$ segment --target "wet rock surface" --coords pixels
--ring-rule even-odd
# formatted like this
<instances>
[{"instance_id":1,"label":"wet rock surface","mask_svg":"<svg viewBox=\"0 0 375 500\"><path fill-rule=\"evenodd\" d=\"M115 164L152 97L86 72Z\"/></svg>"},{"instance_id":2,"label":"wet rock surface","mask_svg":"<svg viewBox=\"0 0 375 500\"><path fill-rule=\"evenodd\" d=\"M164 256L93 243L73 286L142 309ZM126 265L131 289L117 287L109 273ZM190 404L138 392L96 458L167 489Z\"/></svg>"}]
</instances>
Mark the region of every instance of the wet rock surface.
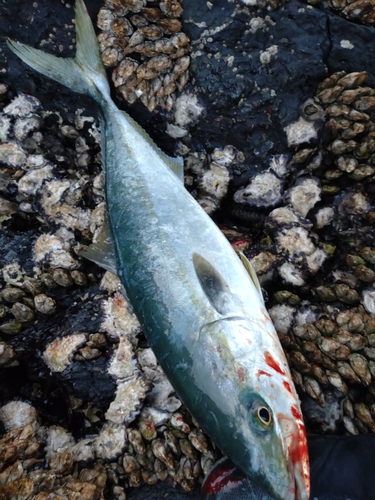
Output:
<instances>
[{"instance_id":1,"label":"wet rock surface","mask_svg":"<svg viewBox=\"0 0 375 500\"><path fill-rule=\"evenodd\" d=\"M309 430L322 433L355 434L375 430L375 289L374 198L375 36L368 7L364 6L355 22L332 1L314 6L299 1L254 3L223 1L198 5L184 0L183 11L167 11L179 2L128 2L90 2L89 9L94 19L102 7L98 34L131 30L121 48L133 47L108 64L110 72L124 70L113 95L168 153L184 155L186 186L204 209L214 217L236 250L245 251L257 271L273 319L290 362ZM49 491L71 498L158 498L167 492L159 481L178 488L169 494L178 499L179 489L194 491L181 493L181 498L195 498L197 487L220 453L198 429L162 373L122 293L118 279L80 257L79 246L97 238L105 216L104 191L95 107L91 102L25 68L2 43L0 55L1 74L0 97L0 260L1 264L0 341L0 416L3 434L0 444L2 495L26 497L32 490L39 500ZM74 26L71 4L43 1L1 6L0 33L67 57L74 53ZM177 58L190 57L190 66L181 73L161 61L154 76L152 44L166 38L164 51L177 32L191 39ZM126 84L125 58L134 58L137 80Z\"/></svg>"},{"instance_id":2,"label":"wet rock surface","mask_svg":"<svg viewBox=\"0 0 375 500\"><path fill-rule=\"evenodd\" d=\"M312 8L299 1L286 2L282 8L275 11L255 11L241 2L217 2L210 8L203 4L198 9L187 3L184 7L185 29L192 42L191 81L198 90L200 99L204 104L206 119L195 126L192 141L197 148L213 147L228 142L245 153L247 162L255 170L263 168L270 156L288 152L284 128L299 118L299 107L315 93L318 84L330 73L345 68L346 72L367 70L370 76L370 85L374 83L375 76L369 63L373 52L373 30L368 27L353 25L327 10ZM249 174L248 169L246 173L235 172L234 184L244 182ZM363 40L368 40L369 53L362 52ZM345 48L344 39L349 41L350 48ZM223 18L223 10L230 15ZM199 143L201 137L205 142Z\"/></svg>"}]
</instances>

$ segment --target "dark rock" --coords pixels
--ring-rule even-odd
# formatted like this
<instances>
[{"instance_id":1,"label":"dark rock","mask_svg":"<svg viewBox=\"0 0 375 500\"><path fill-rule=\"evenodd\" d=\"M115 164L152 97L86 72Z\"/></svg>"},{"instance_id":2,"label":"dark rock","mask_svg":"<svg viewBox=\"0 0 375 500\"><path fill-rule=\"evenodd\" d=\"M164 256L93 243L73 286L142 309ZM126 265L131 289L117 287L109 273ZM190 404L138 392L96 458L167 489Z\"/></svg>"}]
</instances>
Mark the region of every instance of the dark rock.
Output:
<instances>
[{"instance_id":1,"label":"dark rock","mask_svg":"<svg viewBox=\"0 0 375 500\"><path fill-rule=\"evenodd\" d=\"M198 149L209 149L230 143L245 153L248 170L247 175L266 165L271 155L287 151L286 138L283 128L298 118L300 106L307 98L315 93L317 85L327 74L325 63L329 53L330 44L326 12L316 9L306 9L306 5L298 1L287 2L283 8L273 12L244 10L223 0L215 3L211 10L204 6L198 9L191 2L184 5L184 29L192 40L192 57L191 70L193 86L204 104L206 115L192 131L193 146Z\"/></svg>"},{"instance_id":2,"label":"dark rock","mask_svg":"<svg viewBox=\"0 0 375 500\"><path fill-rule=\"evenodd\" d=\"M326 62L329 74L345 69L347 73L364 70L368 72L368 76L365 82L366 86L375 86L375 69L373 64L368 63L374 60L375 56L374 29L372 28L351 23L339 16L327 13L327 28L331 44L328 56Z\"/></svg>"},{"instance_id":3,"label":"dark rock","mask_svg":"<svg viewBox=\"0 0 375 500\"><path fill-rule=\"evenodd\" d=\"M351 23L341 17L323 9L307 8L305 3L296 0L285 3L284 7L271 12L242 7L222 0L215 3L210 10L204 3L199 8L192 2L184 2L184 29L192 41L191 82L205 109L205 115L192 131L192 147L201 150L232 144L246 154L247 173L232 181L235 187L245 183L254 171L267 167L271 154L287 152L286 137L283 128L299 117L299 108L304 101L315 94L317 86L327 74L344 69L348 71L369 71L368 85L374 83L375 73L372 63L375 49L373 29ZM265 25L255 31L256 25L254 20ZM267 50L271 51L268 64L268 59ZM259 58L262 52L263 64ZM278 52L271 56L272 50Z\"/></svg>"},{"instance_id":4,"label":"dark rock","mask_svg":"<svg viewBox=\"0 0 375 500\"><path fill-rule=\"evenodd\" d=\"M86 402L92 401L98 408L106 409L114 398L116 389L116 385L107 372L107 360L103 357L98 358L88 362L84 361L74 362L64 371L61 377L63 385L69 388L68 392L72 394L76 397Z\"/></svg>"}]
</instances>

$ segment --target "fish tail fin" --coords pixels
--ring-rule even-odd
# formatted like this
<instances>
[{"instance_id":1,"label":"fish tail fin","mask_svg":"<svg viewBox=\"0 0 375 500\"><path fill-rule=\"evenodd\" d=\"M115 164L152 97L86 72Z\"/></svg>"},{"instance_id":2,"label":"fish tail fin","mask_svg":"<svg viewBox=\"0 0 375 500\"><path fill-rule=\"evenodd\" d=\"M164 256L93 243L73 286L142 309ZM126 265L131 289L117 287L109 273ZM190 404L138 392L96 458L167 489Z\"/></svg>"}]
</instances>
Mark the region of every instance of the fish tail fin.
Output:
<instances>
[{"instance_id":1,"label":"fish tail fin","mask_svg":"<svg viewBox=\"0 0 375 500\"><path fill-rule=\"evenodd\" d=\"M95 32L83 0L76 0L75 5L76 27L76 38L77 42L75 58L61 58L18 42L11 40L7 41L9 48L22 60L33 69L79 93L85 94L90 96L99 102L104 94L109 95L109 87L105 70L101 58Z\"/></svg>"}]
</instances>

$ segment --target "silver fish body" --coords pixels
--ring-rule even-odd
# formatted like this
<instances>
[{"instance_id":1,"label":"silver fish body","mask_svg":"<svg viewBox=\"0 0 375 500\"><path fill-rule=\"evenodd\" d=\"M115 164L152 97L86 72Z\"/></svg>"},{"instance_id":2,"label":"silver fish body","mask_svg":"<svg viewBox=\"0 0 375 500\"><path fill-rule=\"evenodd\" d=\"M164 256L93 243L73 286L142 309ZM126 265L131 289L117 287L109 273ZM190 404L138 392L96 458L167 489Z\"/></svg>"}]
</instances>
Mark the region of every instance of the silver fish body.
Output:
<instances>
[{"instance_id":1,"label":"silver fish body","mask_svg":"<svg viewBox=\"0 0 375 500\"><path fill-rule=\"evenodd\" d=\"M76 0L77 52L75 60L63 60L15 42L10 42L11 49L33 68L79 92L86 93L96 100L101 110L108 214L115 252L116 267L131 303L157 358L180 397L204 430L231 460L278 500L307 500L309 496L309 471L305 431L297 397L285 357L248 263L243 264L219 229L185 189L179 172L179 160L173 160L159 150L143 130L125 113L117 109L110 97L109 88L94 37L94 33L82 1Z\"/></svg>"}]
</instances>

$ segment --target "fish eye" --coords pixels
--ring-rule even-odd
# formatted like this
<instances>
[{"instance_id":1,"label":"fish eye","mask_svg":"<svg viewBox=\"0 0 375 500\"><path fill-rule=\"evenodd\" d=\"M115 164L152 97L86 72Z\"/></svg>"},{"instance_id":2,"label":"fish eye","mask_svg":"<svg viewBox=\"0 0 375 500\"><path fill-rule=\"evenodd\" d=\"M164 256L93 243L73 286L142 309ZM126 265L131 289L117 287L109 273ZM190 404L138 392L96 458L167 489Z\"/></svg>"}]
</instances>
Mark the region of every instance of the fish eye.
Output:
<instances>
[{"instance_id":1,"label":"fish eye","mask_svg":"<svg viewBox=\"0 0 375 500\"><path fill-rule=\"evenodd\" d=\"M273 428L274 420L272 409L263 397L255 391L248 390L243 392L241 400L247 411L247 419L248 423L253 430L262 433L269 431Z\"/></svg>"},{"instance_id":2,"label":"fish eye","mask_svg":"<svg viewBox=\"0 0 375 500\"><path fill-rule=\"evenodd\" d=\"M256 429L261 432L268 431L272 426L273 422L273 418L272 411L265 401L259 398L255 398L252 402L249 409L249 422Z\"/></svg>"},{"instance_id":3,"label":"fish eye","mask_svg":"<svg viewBox=\"0 0 375 500\"><path fill-rule=\"evenodd\" d=\"M257 409L256 414L260 422L263 426L267 428L271 425L272 421L272 416L270 411L267 407L263 406L261 406Z\"/></svg>"}]
</instances>

